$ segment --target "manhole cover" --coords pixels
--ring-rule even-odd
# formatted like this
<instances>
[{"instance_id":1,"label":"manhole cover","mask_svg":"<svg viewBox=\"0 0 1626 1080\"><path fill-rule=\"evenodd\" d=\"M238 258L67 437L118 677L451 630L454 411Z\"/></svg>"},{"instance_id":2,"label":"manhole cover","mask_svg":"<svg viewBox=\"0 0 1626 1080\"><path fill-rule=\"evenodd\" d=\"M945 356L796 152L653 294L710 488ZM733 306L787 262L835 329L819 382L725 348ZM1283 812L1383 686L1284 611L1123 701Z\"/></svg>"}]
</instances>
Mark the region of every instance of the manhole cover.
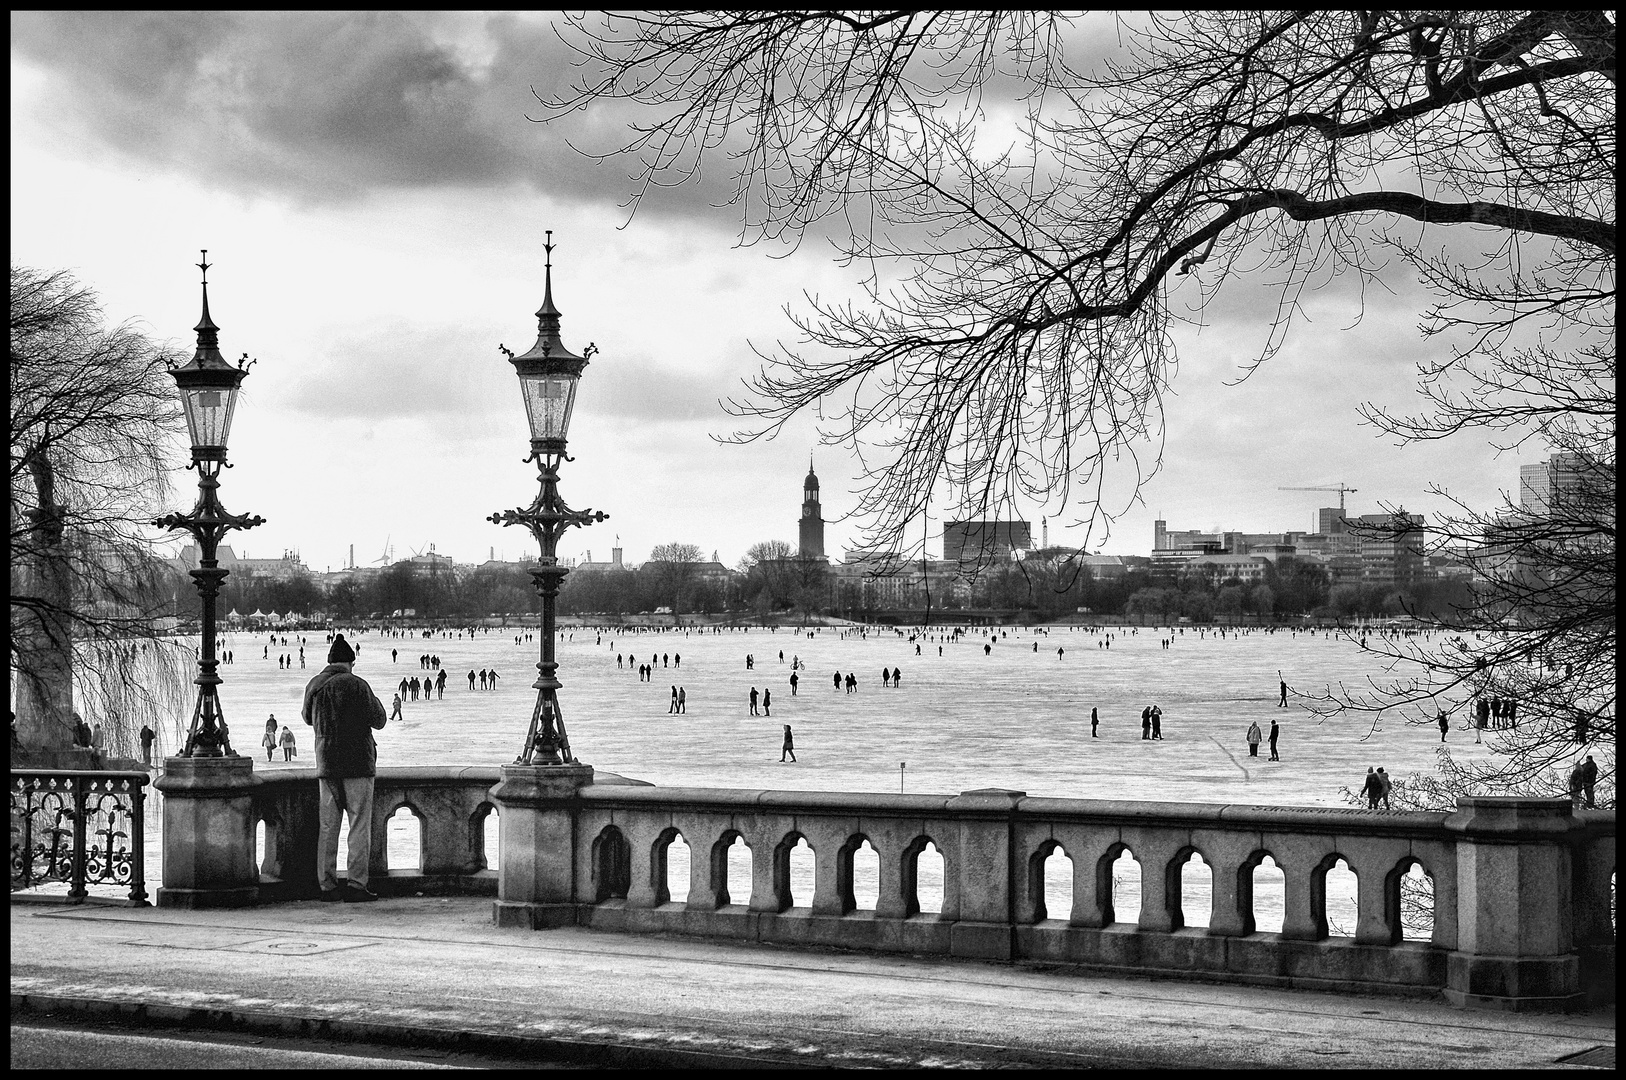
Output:
<instances>
[{"instance_id":1,"label":"manhole cover","mask_svg":"<svg viewBox=\"0 0 1626 1080\"><path fill-rule=\"evenodd\" d=\"M1611 1069L1615 1068L1615 1045L1596 1047L1557 1059L1558 1063L1581 1066Z\"/></svg>"}]
</instances>

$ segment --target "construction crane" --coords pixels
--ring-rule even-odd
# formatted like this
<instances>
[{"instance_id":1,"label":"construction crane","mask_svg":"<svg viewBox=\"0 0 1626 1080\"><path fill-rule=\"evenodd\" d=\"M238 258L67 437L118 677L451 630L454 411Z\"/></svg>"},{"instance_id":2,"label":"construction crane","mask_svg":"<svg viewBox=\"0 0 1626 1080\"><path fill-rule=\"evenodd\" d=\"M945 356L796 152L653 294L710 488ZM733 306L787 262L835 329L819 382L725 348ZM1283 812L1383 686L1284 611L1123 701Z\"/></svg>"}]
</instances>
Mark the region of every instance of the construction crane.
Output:
<instances>
[{"instance_id":1,"label":"construction crane","mask_svg":"<svg viewBox=\"0 0 1626 1080\"><path fill-rule=\"evenodd\" d=\"M1336 486L1281 487L1277 488L1280 490L1338 492L1340 496L1340 503L1339 510L1342 517L1345 513L1345 493L1355 493L1359 490L1340 484Z\"/></svg>"}]
</instances>

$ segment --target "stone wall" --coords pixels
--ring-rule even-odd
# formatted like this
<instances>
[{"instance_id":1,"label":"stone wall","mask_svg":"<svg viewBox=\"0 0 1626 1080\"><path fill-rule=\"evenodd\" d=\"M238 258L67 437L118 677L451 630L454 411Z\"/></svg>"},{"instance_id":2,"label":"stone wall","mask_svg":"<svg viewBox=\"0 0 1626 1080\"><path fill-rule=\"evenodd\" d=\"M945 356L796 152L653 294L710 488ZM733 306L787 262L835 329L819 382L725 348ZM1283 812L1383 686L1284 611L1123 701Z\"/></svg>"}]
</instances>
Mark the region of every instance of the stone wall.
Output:
<instances>
[{"instance_id":1,"label":"stone wall","mask_svg":"<svg viewBox=\"0 0 1626 1080\"><path fill-rule=\"evenodd\" d=\"M1369 992L1442 993L1459 1004L1510 1009L1566 1007L1614 999L1614 812L1573 810L1567 799L1463 798L1453 814L1217 804L1149 803L1037 798L995 788L945 796L654 787L579 766L381 769L373 804L372 887L383 895L494 894L497 923L538 928L572 924L612 932L675 933L750 941L1080 966L1098 970ZM197 780L186 790L161 781L166 796L165 883L171 885L171 852L187 846L186 822L216 851L208 865L237 866L227 849L242 844L240 821L247 807L250 864L255 825L266 828L257 872L259 901L316 896L317 790L313 770L278 771L267 777ZM1416 865L1433 881L1431 940L1405 941L1401 924L1401 878ZM1284 873L1282 929L1263 933L1254 924L1253 870L1268 856ZM404 806L421 822L421 866L387 871L387 823ZM1211 873L1212 903L1208 927L1185 926L1181 870L1196 853ZM1356 919L1337 937L1327 917L1327 873L1341 860L1357 876ZM1139 918L1121 922L1114 904L1112 866L1125 850L1140 864ZM1052 912L1045 904L1045 861L1059 847L1072 862L1071 908ZM866 843L879 859L878 894L874 910L857 908L853 857ZM943 857L941 910L922 910L919 859L929 844ZM803 841L812 851L812 893L792 905L791 852ZM691 852L686 898L672 900L667 856L679 836ZM201 907L209 898L199 871L176 883L178 900ZM499 813L500 866L487 865L483 830L490 813ZM738 839L750 848L749 871L730 872L729 848ZM221 902L240 902L244 883L222 870Z\"/></svg>"}]
</instances>

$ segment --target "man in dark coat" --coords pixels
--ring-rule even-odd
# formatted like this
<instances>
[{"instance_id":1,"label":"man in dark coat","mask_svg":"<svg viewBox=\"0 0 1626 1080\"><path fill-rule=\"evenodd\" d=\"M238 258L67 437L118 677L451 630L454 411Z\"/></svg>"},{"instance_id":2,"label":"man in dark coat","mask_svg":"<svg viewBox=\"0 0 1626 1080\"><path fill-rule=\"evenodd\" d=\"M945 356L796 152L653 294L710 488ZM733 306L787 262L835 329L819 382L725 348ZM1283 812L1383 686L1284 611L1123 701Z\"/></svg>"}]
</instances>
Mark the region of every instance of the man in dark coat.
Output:
<instances>
[{"instance_id":1,"label":"man in dark coat","mask_svg":"<svg viewBox=\"0 0 1626 1080\"><path fill-rule=\"evenodd\" d=\"M1376 774L1373 768L1369 767L1361 793L1367 798L1369 809L1374 810L1378 809L1379 802L1382 796L1382 781Z\"/></svg>"},{"instance_id":2,"label":"man in dark coat","mask_svg":"<svg viewBox=\"0 0 1626 1080\"><path fill-rule=\"evenodd\" d=\"M372 803L377 750L372 731L386 727L385 710L367 682L351 673L356 654L341 634L336 636L328 655L328 665L306 686L301 716L313 728L320 803L318 857L318 875L324 901L366 902L379 899L368 887L372 829ZM341 889L336 875L337 851L341 814L348 818L347 884Z\"/></svg>"}]
</instances>

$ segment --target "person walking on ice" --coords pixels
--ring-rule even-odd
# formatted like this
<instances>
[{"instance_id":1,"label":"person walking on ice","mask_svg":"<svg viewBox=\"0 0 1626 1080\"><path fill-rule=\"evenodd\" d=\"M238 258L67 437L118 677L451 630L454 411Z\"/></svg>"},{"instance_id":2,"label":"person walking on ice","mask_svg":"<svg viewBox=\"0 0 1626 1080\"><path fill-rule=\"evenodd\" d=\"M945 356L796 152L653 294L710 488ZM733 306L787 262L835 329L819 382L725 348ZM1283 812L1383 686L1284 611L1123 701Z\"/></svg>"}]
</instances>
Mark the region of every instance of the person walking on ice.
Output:
<instances>
[{"instance_id":1,"label":"person walking on ice","mask_svg":"<svg viewBox=\"0 0 1626 1080\"><path fill-rule=\"evenodd\" d=\"M1368 809L1376 811L1381 796L1381 781L1377 776L1373 768L1369 766L1361 793L1368 799Z\"/></svg>"},{"instance_id":2,"label":"person walking on ice","mask_svg":"<svg viewBox=\"0 0 1626 1080\"><path fill-rule=\"evenodd\" d=\"M1277 707L1287 707L1287 702L1288 686L1287 686L1280 670L1278 671L1279 681L1280 699Z\"/></svg>"},{"instance_id":3,"label":"person walking on ice","mask_svg":"<svg viewBox=\"0 0 1626 1080\"><path fill-rule=\"evenodd\" d=\"M1269 744L1270 748L1269 761L1279 761L1278 751L1279 723L1273 718L1269 734Z\"/></svg>"},{"instance_id":4,"label":"person walking on ice","mask_svg":"<svg viewBox=\"0 0 1626 1080\"><path fill-rule=\"evenodd\" d=\"M392 700L392 709L389 720L404 720L402 709L402 700L400 694L395 694Z\"/></svg>"},{"instance_id":5,"label":"person walking on ice","mask_svg":"<svg viewBox=\"0 0 1626 1080\"><path fill-rule=\"evenodd\" d=\"M296 741L294 734L289 726L284 725L281 730L279 744L284 751L284 761L289 761L297 754Z\"/></svg>"},{"instance_id":6,"label":"person walking on ice","mask_svg":"<svg viewBox=\"0 0 1626 1080\"><path fill-rule=\"evenodd\" d=\"M764 716L771 716L771 690L764 688L762 696L762 708Z\"/></svg>"},{"instance_id":7,"label":"person walking on ice","mask_svg":"<svg viewBox=\"0 0 1626 1080\"><path fill-rule=\"evenodd\" d=\"M1091 734L1092 738L1097 738L1098 718L1098 707L1092 707L1091 712Z\"/></svg>"},{"instance_id":8,"label":"person walking on ice","mask_svg":"<svg viewBox=\"0 0 1626 1080\"><path fill-rule=\"evenodd\" d=\"M785 762L787 754L792 763L796 762L796 757L794 753L792 729L788 723L783 726L783 735L781 763Z\"/></svg>"}]
</instances>

